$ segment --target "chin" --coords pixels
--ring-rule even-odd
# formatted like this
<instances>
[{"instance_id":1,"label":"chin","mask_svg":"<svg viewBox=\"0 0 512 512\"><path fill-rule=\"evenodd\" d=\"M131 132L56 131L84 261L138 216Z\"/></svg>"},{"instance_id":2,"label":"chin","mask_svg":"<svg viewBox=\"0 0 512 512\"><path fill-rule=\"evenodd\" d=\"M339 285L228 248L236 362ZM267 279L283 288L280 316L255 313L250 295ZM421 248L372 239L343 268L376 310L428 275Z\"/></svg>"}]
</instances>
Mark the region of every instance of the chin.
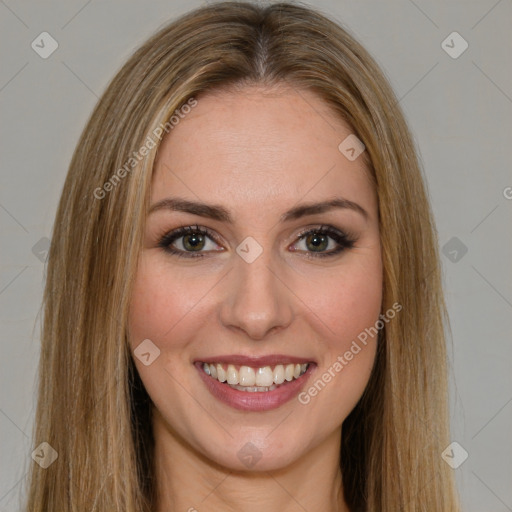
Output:
<instances>
[{"instance_id":1,"label":"chin","mask_svg":"<svg viewBox=\"0 0 512 512\"><path fill-rule=\"evenodd\" d=\"M231 471L256 473L261 472L276 471L285 468L300 458L303 452L299 447L291 446L280 441L278 446L270 445L263 436L260 440L254 436L252 440L246 440L238 442L233 442L230 446L222 448L218 451L205 454L212 462Z\"/></svg>"}]
</instances>

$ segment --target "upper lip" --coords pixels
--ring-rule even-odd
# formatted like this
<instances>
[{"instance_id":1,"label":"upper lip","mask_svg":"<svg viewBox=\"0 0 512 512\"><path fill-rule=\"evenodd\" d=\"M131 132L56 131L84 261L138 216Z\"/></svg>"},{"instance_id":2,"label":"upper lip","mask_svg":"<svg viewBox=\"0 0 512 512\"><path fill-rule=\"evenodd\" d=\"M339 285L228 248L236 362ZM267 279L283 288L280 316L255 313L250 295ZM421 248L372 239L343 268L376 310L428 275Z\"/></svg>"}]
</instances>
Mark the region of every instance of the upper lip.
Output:
<instances>
[{"instance_id":1,"label":"upper lip","mask_svg":"<svg viewBox=\"0 0 512 512\"><path fill-rule=\"evenodd\" d=\"M237 355L223 355L213 356L201 359L196 359L195 362L199 362L229 364L260 368L258 367L271 366L281 364L299 364L315 362L313 359L309 358L278 354L257 357L251 356Z\"/></svg>"}]
</instances>

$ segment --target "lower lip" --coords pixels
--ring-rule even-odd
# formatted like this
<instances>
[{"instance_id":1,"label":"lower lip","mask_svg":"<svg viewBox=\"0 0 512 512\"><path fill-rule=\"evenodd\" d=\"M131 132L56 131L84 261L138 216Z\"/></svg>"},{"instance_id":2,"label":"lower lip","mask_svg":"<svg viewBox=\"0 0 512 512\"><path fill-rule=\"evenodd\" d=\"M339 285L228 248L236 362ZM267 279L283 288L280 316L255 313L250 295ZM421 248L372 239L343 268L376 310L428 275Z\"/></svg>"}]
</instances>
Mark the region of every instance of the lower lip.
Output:
<instances>
[{"instance_id":1,"label":"lower lip","mask_svg":"<svg viewBox=\"0 0 512 512\"><path fill-rule=\"evenodd\" d=\"M194 364L198 370L200 375L210 392L218 399L222 402L236 409L248 411L264 411L277 408L297 396L305 385L316 365L310 363L305 373L297 379L290 381L286 381L275 389L271 391L263 392L252 392L240 391L232 388L228 385L217 380L207 375L202 368L204 364L199 362Z\"/></svg>"}]
</instances>

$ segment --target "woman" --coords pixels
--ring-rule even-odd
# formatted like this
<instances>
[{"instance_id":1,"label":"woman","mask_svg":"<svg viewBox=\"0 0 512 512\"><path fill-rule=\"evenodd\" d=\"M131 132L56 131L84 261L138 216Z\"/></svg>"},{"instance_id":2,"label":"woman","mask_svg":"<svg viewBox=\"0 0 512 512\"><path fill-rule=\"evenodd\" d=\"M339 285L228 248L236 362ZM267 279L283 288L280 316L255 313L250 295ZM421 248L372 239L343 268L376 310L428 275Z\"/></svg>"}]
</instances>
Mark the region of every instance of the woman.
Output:
<instances>
[{"instance_id":1,"label":"woman","mask_svg":"<svg viewBox=\"0 0 512 512\"><path fill-rule=\"evenodd\" d=\"M446 320L433 219L411 136L388 83L368 53L342 28L310 8L284 3L266 7L227 1L193 11L157 33L130 58L102 96L77 146L60 201L48 261L38 407L34 443L46 459L50 448L58 455L32 468L27 511L321 510L326 511L458 511L452 473L441 457L448 440L444 324Z\"/></svg>"}]
</instances>

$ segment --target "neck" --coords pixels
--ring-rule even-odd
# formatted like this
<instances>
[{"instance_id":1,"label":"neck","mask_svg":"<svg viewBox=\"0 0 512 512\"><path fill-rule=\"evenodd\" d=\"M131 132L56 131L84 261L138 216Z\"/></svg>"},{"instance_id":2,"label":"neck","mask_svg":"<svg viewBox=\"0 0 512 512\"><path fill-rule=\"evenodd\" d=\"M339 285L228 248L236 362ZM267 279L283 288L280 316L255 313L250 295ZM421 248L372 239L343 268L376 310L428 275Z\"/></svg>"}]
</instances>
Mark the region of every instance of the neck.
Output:
<instances>
[{"instance_id":1,"label":"neck","mask_svg":"<svg viewBox=\"0 0 512 512\"><path fill-rule=\"evenodd\" d=\"M286 466L270 471L239 471L220 466L197 451L170 429L156 410L153 419L153 424L155 443L155 466L157 485L157 512L198 512L205 509L211 512L259 512L263 510L270 512L290 512L300 510L320 510L328 512L350 512L343 498L339 455L340 451L341 431L337 430L320 444Z\"/></svg>"}]
</instances>

